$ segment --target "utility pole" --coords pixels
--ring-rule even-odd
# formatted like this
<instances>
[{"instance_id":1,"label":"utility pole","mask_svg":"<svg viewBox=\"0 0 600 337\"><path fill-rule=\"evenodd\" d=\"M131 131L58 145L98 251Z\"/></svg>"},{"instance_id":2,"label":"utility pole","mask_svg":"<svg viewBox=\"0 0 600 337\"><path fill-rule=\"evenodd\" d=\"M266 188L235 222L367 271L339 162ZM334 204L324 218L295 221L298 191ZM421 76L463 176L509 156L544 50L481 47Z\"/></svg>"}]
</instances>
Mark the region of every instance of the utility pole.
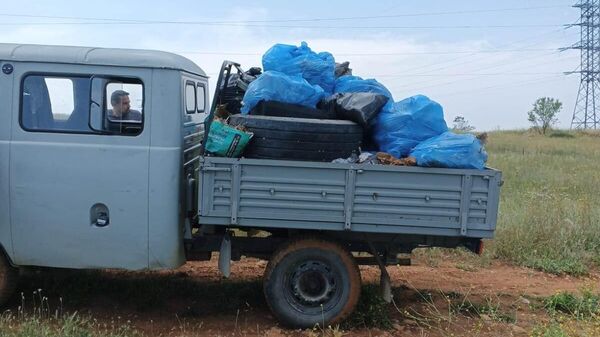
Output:
<instances>
[{"instance_id":1,"label":"utility pole","mask_svg":"<svg viewBox=\"0 0 600 337\"><path fill-rule=\"evenodd\" d=\"M579 21L569 27L580 26L581 37L579 42L572 46L564 49L579 49L581 54L579 70L566 73L569 74L579 73L581 77L580 84L571 124L571 129L600 129L600 111L599 113L600 103L600 0L581 0L572 7L580 9L581 13Z\"/></svg>"}]
</instances>

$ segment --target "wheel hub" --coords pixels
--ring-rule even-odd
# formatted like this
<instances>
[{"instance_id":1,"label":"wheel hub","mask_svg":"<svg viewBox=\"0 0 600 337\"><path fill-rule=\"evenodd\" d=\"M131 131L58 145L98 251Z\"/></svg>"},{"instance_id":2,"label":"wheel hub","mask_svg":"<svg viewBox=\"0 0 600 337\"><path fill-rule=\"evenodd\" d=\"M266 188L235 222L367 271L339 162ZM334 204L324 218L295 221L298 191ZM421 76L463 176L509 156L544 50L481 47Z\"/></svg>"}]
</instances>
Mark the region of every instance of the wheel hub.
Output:
<instances>
[{"instance_id":1,"label":"wheel hub","mask_svg":"<svg viewBox=\"0 0 600 337\"><path fill-rule=\"evenodd\" d=\"M306 305L313 306L318 306L328 302L331 298L336 289L336 284L335 279L329 267L323 263L318 261L311 261L302 264L294 271L291 280L292 293L297 300Z\"/></svg>"}]
</instances>

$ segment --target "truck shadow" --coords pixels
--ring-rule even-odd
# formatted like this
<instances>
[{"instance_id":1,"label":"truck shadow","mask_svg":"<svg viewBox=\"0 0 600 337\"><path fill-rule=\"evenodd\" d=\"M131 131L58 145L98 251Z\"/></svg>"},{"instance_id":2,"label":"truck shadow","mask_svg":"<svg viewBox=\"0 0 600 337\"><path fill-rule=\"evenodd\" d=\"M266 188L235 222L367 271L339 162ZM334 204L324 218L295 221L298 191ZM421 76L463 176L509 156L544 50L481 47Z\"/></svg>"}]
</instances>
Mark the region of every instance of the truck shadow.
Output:
<instances>
[{"instance_id":1,"label":"truck shadow","mask_svg":"<svg viewBox=\"0 0 600 337\"><path fill-rule=\"evenodd\" d=\"M38 269L22 274L17 291L9 303L9 309L17 311L20 305L30 310L45 301L50 313L58 309L65 311L88 311L93 315L96 310L101 311L109 310L130 311L142 313L165 312L183 317L234 313L238 310L268 310L262 291L262 283L260 279L233 280L206 280L190 276L183 272L130 272L107 270L80 270Z\"/></svg>"},{"instance_id":2,"label":"truck shadow","mask_svg":"<svg viewBox=\"0 0 600 337\"><path fill-rule=\"evenodd\" d=\"M167 322L171 322L180 319L203 320L239 316L269 324L276 324L275 319L271 315L263 295L262 280L256 276L228 280L215 277L203 278L190 276L187 272L178 271L156 272L131 272L111 270L84 270L36 269L25 272L21 277L19 288L9 303L8 309L17 313L23 306L26 312L38 312L45 309L51 317L55 312L79 312L101 320L109 320L116 316ZM355 311L341 327L349 329L369 327L389 328L392 321L401 321L406 318L404 312L436 302L444 302L445 298L434 291L413 289L405 286L397 286L392 289L397 305L386 304L379 295L379 288L374 284L364 284L360 300ZM461 294L450 294L458 299Z\"/></svg>"}]
</instances>

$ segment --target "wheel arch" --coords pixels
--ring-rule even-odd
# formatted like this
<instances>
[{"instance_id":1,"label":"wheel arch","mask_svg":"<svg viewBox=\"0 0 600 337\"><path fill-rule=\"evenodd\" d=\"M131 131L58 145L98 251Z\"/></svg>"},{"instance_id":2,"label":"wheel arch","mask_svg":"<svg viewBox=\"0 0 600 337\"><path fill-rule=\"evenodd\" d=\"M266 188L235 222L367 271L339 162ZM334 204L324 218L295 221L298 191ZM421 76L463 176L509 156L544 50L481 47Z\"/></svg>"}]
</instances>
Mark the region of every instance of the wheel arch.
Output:
<instances>
[{"instance_id":1,"label":"wheel arch","mask_svg":"<svg viewBox=\"0 0 600 337\"><path fill-rule=\"evenodd\" d=\"M13 262L13 258L8 252L5 248L2 242L0 240L0 256L2 256L6 259L9 264L10 265L14 267L19 267Z\"/></svg>"}]
</instances>

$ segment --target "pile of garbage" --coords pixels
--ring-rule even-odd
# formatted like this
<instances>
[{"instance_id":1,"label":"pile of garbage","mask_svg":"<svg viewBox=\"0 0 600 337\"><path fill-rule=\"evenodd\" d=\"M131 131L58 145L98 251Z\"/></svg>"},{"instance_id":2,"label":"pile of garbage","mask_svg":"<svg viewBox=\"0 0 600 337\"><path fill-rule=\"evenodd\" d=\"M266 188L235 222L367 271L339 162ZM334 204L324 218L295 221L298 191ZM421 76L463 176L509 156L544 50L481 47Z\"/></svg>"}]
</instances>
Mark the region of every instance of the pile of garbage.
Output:
<instances>
[{"instance_id":1,"label":"pile of garbage","mask_svg":"<svg viewBox=\"0 0 600 337\"><path fill-rule=\"evenodd\" d=\"M313 117L306 117L300 112L284 117L316 118L350 120L363 128L363 138L360 152L349 157L335 160L335 162L348 162L422 166L429 167L484 169L487 157L482 140L470 134L460 134L449 131L441 105L425 96L419 95L396 101L389 90L375 79L366 79L353 75L348 62L336 63L333 55L327 52L316 53L310 49L304 41L300 46L276 44L265 53L262 59L264 73L255 70L243 79L235 78L235 83L246 83L239 111L243 115L257 114L264 102L276 102L304 109ZM251 142L250 135L242 140ZM287 111L303 111L295 108Z\"/></svg>"}]
</instances>

